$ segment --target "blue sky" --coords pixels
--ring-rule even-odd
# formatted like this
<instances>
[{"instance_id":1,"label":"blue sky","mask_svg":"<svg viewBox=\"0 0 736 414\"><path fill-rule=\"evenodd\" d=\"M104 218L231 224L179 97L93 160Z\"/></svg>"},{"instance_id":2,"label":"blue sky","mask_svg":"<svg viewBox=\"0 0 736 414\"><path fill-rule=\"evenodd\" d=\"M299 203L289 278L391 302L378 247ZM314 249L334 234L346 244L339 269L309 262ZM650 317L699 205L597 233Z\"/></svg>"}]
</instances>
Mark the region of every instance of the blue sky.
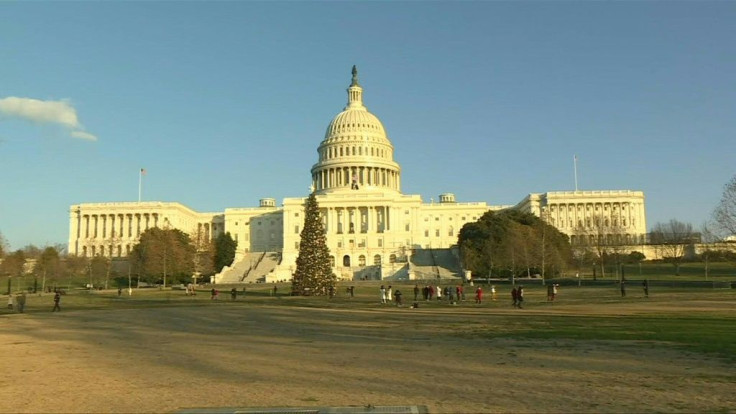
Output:
<instances>
[{"instance_id":1,"label":"blue sky","mask_svg":"<svg viewBox=\"0 0 736 414\"><path fill-rule=\"evenodd\" d=\"M485 201L491 204L515 204L530 192L574 190L573 155L578 154L579 189L634 189L646 193L648 226L673 218L701 226L718 202L724 184L736 173L736 2L327 2L1 2L0 12L0 231L14 250L30 243L41 246L68 242L68 208L75 203L137 200L139 168L145 168L143 200L178 201L198 211L222 211L226 208L256 206L259 199L306 196L318 145L331 118L344 108L352 64L358 65L366 107L383 121L402 169L402 192L436 199L441 192L455 192L458 201Z\"/></svg>"}]
</instances>

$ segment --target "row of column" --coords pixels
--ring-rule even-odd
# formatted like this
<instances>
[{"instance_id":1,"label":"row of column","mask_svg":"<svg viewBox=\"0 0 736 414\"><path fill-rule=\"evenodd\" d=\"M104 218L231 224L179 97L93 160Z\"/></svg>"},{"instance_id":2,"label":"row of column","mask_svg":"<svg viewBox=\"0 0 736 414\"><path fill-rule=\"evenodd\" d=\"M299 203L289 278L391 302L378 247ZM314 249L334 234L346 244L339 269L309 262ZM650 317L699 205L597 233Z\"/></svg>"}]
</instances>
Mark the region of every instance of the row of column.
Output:
<instances>
[{"instance_id":1,"label":"row of column","mask_svg":"<svg viewBox=\"0 0 736 414\"><path fill-rule=\"evenodd\" d=\"M79 222L77 228L77 238L94 239L100 238L105 239L116 237L126 237L130 238L139 236L141 232L149 228L158 226L159 215L156 213L138 213L136 214L100 214L84 215L79 218Z\"/></svg>"},{"instance_id":2,"label":"row of column","mask_svg":"<svg viewBox=\"0 0 736 414\"><path fill-rule=\"evenodd\" d=\"M368 186L387 187L392 189L399 190L400 186L400 176L398 172L392 169L372 167L337 167L321 170L316 172L313 177L314 184L317 190L328 189L338 187L344 187L352 185L354 182L361 186L367 185Z\"/></svg>"},{"instance_id":3,"label":"row of column","mask_svg":"<svg viewBox=\"0 0 736 414\"><path fill-rule=\"evenodd\" d=\"M123 245L119 244L115 245L111 244L109 246L101 245L97 246L93 245L87 246L82 246L81 252L76 252L76 253L86 257L93 257L99 255L110 257L116 257L129 256L131 249L131 245L129 244L125 245L125 252L123 252Z\"/></svg>"},{"instance_id":4,"label":"row of column","mask_svg":"<svg viewBox=\"0 0 736 414\"><path fill-rule=\"evenodd\" d=\"M643 211L643 204L641 203L558 203L549 205L547 210L548 218L551 223L559 228L571 228L587 226L596 226L595 219L605 220L598 225L617 227L637 227L637 222L642 223L641 219ZM621 208L625 204L629 207L625 209ZM609 207L606 211L605 206Z\"/></svg>"},{"instance_id":5,"label":"row of column","mask_svg":"<svg viewBox=\"0 0 736 414\"><path fill-rule=\"evenodd\" d=\"M371 146L362 147L364 146L349 145L347 146L331 146L322 150L321 153L321 160L328 160L345 157L354 156L367 156L391 159L390 153L386 154L388 150Z\"/></svg>"},{"instance_id":6,"label":"row of column","mask_svg":"<svg viewBox=\"0 0 736 414\"><path fill-rule=\"evenodd\" d=\"M391 230L393 222L391 208L387 206L358 206L354 207L344 207L323 209L323 222L326 232L335 234L376 233L382 233Z\"/></svg>"}]
</instances>

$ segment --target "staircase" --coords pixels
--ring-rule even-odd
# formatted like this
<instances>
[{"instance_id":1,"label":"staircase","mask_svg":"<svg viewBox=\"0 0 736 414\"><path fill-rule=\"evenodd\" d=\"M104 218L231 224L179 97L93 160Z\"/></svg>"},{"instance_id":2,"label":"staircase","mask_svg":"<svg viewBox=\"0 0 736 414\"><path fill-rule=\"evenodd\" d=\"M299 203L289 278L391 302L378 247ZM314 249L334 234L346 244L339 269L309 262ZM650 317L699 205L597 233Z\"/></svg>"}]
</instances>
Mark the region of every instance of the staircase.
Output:
<instances>
[{"instance_id":1,"label":"staircase","mask_svg":"<svg viewBox=\"0 0 736 414\"><path fill-rule=\"evenodd\" d=\"M411 271L416 279L440 279L461 278L462 274L459 262L451 249L433 249L416 249L411 256Z\"/></svg>"},{"instance_id":2,"label":"staircase","mask_svg":"<svg viewBox=\"0 0 736 414\"><path fill-rule=\"evenodd\" d=\"M255 252L245 254L239 261L223 268L221 272L214 276L215 282L219 284L238 283L253 283L275 268L280 258L280 254L276 252Z\"/></svg>"},{"instance_id":3,"label":"staircase","mask_svg":"<svg viewBox=\"0 0 736 414\"><path fill-rule=\"evenodd\" d=\"M261 253L256 253L257 259L254 263L242 276L240 283L253 283L265 281L266 275L274 270L280 262L281 256L279 252L265 252Z\"/></svg>"}]
</instances>

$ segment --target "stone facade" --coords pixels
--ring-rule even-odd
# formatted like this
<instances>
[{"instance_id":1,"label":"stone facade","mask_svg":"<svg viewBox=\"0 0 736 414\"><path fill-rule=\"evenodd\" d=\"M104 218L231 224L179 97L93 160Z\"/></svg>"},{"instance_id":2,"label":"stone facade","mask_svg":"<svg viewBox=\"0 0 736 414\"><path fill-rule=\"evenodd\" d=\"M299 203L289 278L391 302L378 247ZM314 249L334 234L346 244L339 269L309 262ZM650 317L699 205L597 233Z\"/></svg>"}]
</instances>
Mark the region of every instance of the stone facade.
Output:
<instances>
[{"instance_id":1,"label":"stone facade","mask_svg":"<svg viewBox=\"0 0 736 414\"><path fill-rule=\"evenodd\" d=\"M605 243L630 245L645 243L646 231L645 200L643 191L615 190L613 191L571 191L530 194L514 207L520 210L530 212L540 217L570 237L571 244L594 244L596 238L602 238Z\"/></svg>"},{"instance_id":2,"label":"stone facade","mask_svg":"<svg viewBox=\"0 0 736 414\"><path fill-rule=\"evenodd\" d=\"M616 229L625 240L636 241L645 231L644 193L636 191L584 191L531 194L515 206L488 205L484 202L457 202L453 193L439 194L439 202L424 203L420 196L401 194L401 168L393 159L394 149L380 120L363 106L362 91L354 68L346 106L329 124L324 138L318 147L318 162L311 168L312 185L319 203L336 274L342 278L367 277L385 277L407 270L401 267L416 250L448 249L456 244L458 233L464 224L475 221L487 211L515 208L541 216L577 241L586 240L594 223ZM252 252L278 252L282 255L279 264L268 279L275 280L289 279L295 267L304 215L305 197L284 199L280 208L274 199L264 198L256 208L228 208L222 213L200 213L178 203L151 202L89 203L71 206L69 253L88 256L101 255L116 257L126 256L136 242L141 232L150 227L177 228L191 235L196 240L214 239L221 232L229 232L238 243L237 261Z\"/></svg>"}]
</instances>

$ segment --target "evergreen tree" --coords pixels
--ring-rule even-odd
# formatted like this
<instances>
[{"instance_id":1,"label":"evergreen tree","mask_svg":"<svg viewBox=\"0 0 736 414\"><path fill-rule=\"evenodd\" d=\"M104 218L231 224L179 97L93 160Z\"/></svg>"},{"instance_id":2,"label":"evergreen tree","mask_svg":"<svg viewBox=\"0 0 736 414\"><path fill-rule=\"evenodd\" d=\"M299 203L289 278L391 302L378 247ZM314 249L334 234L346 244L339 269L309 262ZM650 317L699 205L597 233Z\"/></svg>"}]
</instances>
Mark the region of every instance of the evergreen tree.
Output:
<instances>
[{"instance_id":1,"label":"evergreen tree","mask_svg":"<svg viewBox=\"0 0 736 414\"><path fill-rule=\"evenodd\" d=\"M535 215L514 210L507 210L500 212L487 211L477 222L464 224L459 234L458 242L464 267L479 275L507 276L537 273L544 273L551 276L556 272L566 268L572 259L572 252L567 236Z\"/></svg>"},{"instance_id":2,"label":"evergreen tree","mask_svg":"<svg viewBox=\"0 0 736 414\"><path fill-rule=\"evenodd\" d=\"M299 248L299 254L296 261L296 270L293 276L292 285L292 294L297 295L309 294L314 295L325 295L329 293L330 289L335 287L336 277L332 271L329 250L326 243L326 238L323 224L320 218L319 207L314 192L308 198L305 205L305 215Z\"/></svg>"},{"instance_id":3,"label":"evergreen tree","mask_svg":"<svg viewBox=\"0 0 736 414\"><path fill-rule=\"evenodd\" d=\"M237 248L237 243L228 231L227 233L221 233L216 239L214 243L214 270L216 273L221 271L225 266L229 266L233 263Z\"/></svg>"}]
</instances>

